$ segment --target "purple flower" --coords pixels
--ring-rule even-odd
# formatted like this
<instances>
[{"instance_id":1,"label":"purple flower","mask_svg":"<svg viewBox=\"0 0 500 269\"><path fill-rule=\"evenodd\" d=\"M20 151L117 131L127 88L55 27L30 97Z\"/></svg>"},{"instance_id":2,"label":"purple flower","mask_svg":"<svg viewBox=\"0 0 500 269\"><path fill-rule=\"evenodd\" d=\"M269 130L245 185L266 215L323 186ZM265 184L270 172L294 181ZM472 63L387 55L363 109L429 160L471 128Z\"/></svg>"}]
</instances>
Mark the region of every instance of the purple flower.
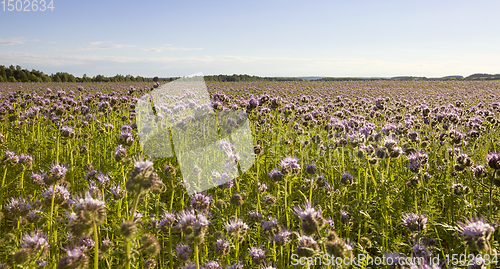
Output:
<instances>
[{"instance_id":1,"label":"purple flower","mask_svg":"<svg viewBox=\"0 0 500 269\"><path fill-rule=\"evenodd\" d=\"M42 192L42 196L44 199L46 205L50 205L52 201L52 196L54 193L54 203L60 205L64 204L65 202L69 200L71 195L70 193L65 186L61 185L52 185L44 191Z\"/></svg>"},{"instance_id":2,"label":"purple flower","mask_svg":"<svg viewBox=\"0 0 500 269\"><path fill-rule=\"evenodd\" d=\"M109 177L101 172L99 172L99 173L96 177L97 181L98 180L100 187L100 188L104 188L107 187L110 181Z\"/></svg>"},{"instance_id":3,"label":"purple flower","mask_svg":"<svg viewBox=\"0 0 500 269\"><path fill-rule=\"evenodd\" d=\"M277 234L274 236L274 240L277 245L280 246L284 245L290 241L290 238L291 232L290 232L286 229L281 229L281 231Z\"/></svg>"},{"instance_id":4,"label":"purple flower","mask_svg":"<svg viewBox=\"0 0 500 269\"><path fill-rule=\"evenodd\" d=\"M161 216L161 218L159 221L158 228L163 229L167 229L172 228L173 225L176 219L175 213L167 211L168 212L164 212Z\"/></svg>"},{"instance_id":5,"label":"purple flower","mask_svg":"<svg viewBox=\"0 0 500 269\"><path fill-rule=\"evenodd\" d=\"M25 233L23 237L22 248L29 248L34 250L37 251L42 249L48 247L49 243L48 242L48 237L46 233L44 233L40 230L34 230L36 231L32 231L31 235L27 233Z\"/></svg>"},{"instance_id":6,"label":"purple flower","mask_svg":"<svg viewBox=\"0 0 500 269\"><path fill-rule=\"evenodd\" d=\"M222 268L220 264L218 263L220 262L214 261L210 261L206 263L205 264L203 268L206 269L220 269Z\"/></svg>"},{"instance_id":7,"label":"purple flower","mask_svg":"<svg viewBox=\"0 0 500 269\"><path fill-rule=\"evenodd\" d=\"M274 169L269 172L269 176L273 182L274 181L277 182L277 181L281 181L283 178L283 174L278 170Z\"/></svg>"},{"instance_id":8,"label":"purple flower","mask_svg":"<svg viewBox=\"0 0 500 269\"><path fill-rule=\"evenodd\" d=\"M4 207L8 214L12 217L24 216L28 214L32 207L32 205L28 202L27 202L25 198L15 198L11 197L5 205L5 207Z\"/></svg>"},{"instance_id":9,"label":"purple flower","mask_svg":"<svg viewBox=\"0 0 500 269\"><path fill-rule=\"evenodd\" d=\"M57 162L53 163L49 170L48 176L44 179L46 184L49 185L57 184L58 182L63 181L68 170L68 169L69 168L64 165L60 164L56 161Z\"/></svg>"},{"instance_id":10,"label":"purple flower","mask_svg":"<svg viewBox=\"0 0 500 269\"><path fill-rule=\"evenodd\" d=\"M223 239L217 239L215 243L215 251L218 255L223 256L229 254L230 250L230 243L227 241Z\"/></svg>"},{"instance_id":11,"label":"purple flower","mask_svg":"<svg viewBox=\"0 0 500 269\"><path fill-rule=\"evenodd\" d=\"M188 261L190 259L189 257L192 251L189 245L183 244L178 244L175 248L176 256L180 259L184 261Z\"/></svg>"},{"instance_id":12,"label":"purple flower","mask_svg":"<svg viewBox=\"0 0 500 269\"><path fill-rule=\"evenodd\" d=\"M298 163L298 159L294 157L289 157L286 157L280 161L281 171L284 174L298 173L300 169L300 165Z\"/></svg>"},{"instance_id":13,"label":"purple flower","mask_svg":"<svg viewBox=\"0 0 500 269\"><path fill-rule=\"evenodd\" d=\"M119 162L123 160L127 155L127 150L120 144L114 149L114 153L113 155L116 161Z\"/></svg>"},{"instance_id":14,"label":"purple flower","mask_svg":"<svg viewBox=\"0 0 500 269\"><path fill-rule=\"evenodd\" d=\"M347 173L343 173L341 176L340 182L345 185L352 185L353 183L353 176L351 174Z\"/></svg>"},{"instance_id":15,"label":"purple flower","mask_svg":"<svg viewBox=\"0 0 500 269\"><path fill-rule=\"evenodd\" d=\"M413 250L413 254L416 258L417 257L427 258L431 256L431 253L429 249L424 246L423 246L419 244L415 244L411 249Z\"/></svg>"},{"instance_id":16,"label":"purple flower","mask_svg":"<svg viewBox=\"0 0 500 269\"><path fill-rule=\"evenodd\" d=\"M209 207L212 200L211 196L209 195L205 195L201 193L195 193L191 198L191 206L193 206L196 210L200 211L204 211L208 210Z\"/></svg>"},{"instance_id":17,"label":"purple flower","mask_svg":"<svg viewBox=\"0 0 500 269\"><path fill-rule=\"evenodd\" d=\"M486 157L488 164L490 167L496 170L500 169L500 153L498 152L490 152Z\"/></svg>"},{"instance_id":18,"label":"purple flower","mask_svg":"<svg viewBox=\"0 0 500 269\"><path fill-rule=\"evenodd\" d=\"M5 157L0 161L4 164L10 164L11 166L15 166L19 161L19 157L15 155L16 154L12 151L8 150L5 151Z\"/></svg>"},{"instance_id":19,"label":"purple flower","mask_svg":"<svg viewBox=\"0 0 500 269\"><path fill-rule=\"evenodd\" d=\"M311 235L317 232L324 224L324 220L322 216L322 211L320 207L317 211L314 207L311 202L306 202L303 207L297 206L293 208L294 214L298 216L301 220L301 228L303 232L307 235Z\"/></svg>"},{"instance_id":20,"label":"purple flower","mask_svg":"<svg viewBox=\"0 0 500 269\"><path fill-rule=\"evenodd\" d=\"M278 221L271 217L270 217L268 221L264 221L262 224L263 231L267 233L269 233L273 235L277 232L279 228L279 224Z\"/></svg>"},{"instance_id":21,"label":"purple flower","mask_svg":"<svg viewBox=\"0 0 500 269\"><path fill-rule=\"evenodd\" d=\"M199 244L204 241L205 232L207 231L209 223L205 215L201 214L195 214L193 210L184 210L178 214L178 220L179 218L178 226L182 231L189 241L193 241L194 243Z\"/></svg>"},{"instance_id":22,"label":"purple flower","mask_svg":"<svg viewBox=\"0 0 500 269\"><path fill-rule=\"evenodd\" d=\"M349 221L352 217L353 216L349 213L343 210L340 211L341 215L340 217L341 223L346 224L348 224Z\"/></svg>"},{"instance_id":23,"label":"purple flower","mask_svg":"<svg viewBox=\"0 0 500 269\"><path fill-rule=\"evenodd\" d=\"M117 200L122 199L125 195L125 191L121 186L119 183L111 188L111 192L113 196L114 199Z\"/></svg>"},{"instance_id":24,"label":"purple flower","mask_svg":"<svg viewBox=\"0 0 500 269\"><path fill-rule=\"evenodd\" d=\"M488 237L494 232L495 228L489 224L485 222L485 218L480 218L476 217L474 218L466 219L466 223L460 222L459 223L459 229L461 232L463 236L472 238L481 237Z\"/></svg>"},{"instance_id":25,"label":"purple flower","mask_svg":"<svg viewBox=\"0 0 500 269\"><path fill-rule=\"evenodd\" d=\"M474 216L473 218L467 219L465 223L459 221L459 230L462 234L464 241L468 244L470 251L476 251L480 252L485 251L489 249L489 240L491 235L495 230L495 226L490 225L485 221L484 217L479 218Z\"/></svg>"},{"instance_id":26,"label":"purple flower","mask_svg":"<svg viewBox=\"0 0 500 269\"><path fill-rule=\"evenodd\" d=\"M426 229L427 218L422 214L423 215L418 215L414 213L409 213L411 214L406 214L402 216L402 224L408 228L411 232L423 231L427 230Z\"/></svg>"},{"instance_id":27,"label":"purple flower","mask_svg":"<svg viewBox=\"0 0 500 269\"><path fill-rule=\"evenodd\" d=\"M267 256L266 256L265 252L262 248L252 247L251 248L249 251L249 255L251 256L253 264L259 265L263 263Z\"/></svg>"},{"instance_id":28,"label":"purple flower","mask_svg":"<svg viewBox=\"0 0 500 269\"><path fill-rule=\"evenodd\" d=\"M224 225L225 230L226 229L230 236L234 236L235 238L239 238L243 237L246 233L248 229L248 225L245 223L240 219L232 219Z\"/></svg>"}]
</instances>

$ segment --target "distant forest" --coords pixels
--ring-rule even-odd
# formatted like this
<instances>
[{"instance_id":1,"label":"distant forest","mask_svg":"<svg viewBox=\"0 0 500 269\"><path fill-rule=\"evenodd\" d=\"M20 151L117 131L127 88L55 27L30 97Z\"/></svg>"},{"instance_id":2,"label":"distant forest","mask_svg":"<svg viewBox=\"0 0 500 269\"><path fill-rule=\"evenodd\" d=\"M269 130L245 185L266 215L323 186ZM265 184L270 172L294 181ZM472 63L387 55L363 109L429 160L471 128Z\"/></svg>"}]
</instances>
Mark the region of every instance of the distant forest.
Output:
<instances>
[{"instance_id":1,"label":"distant forest","mask_svg":"<svg viewBox=\"0 0 500 269\"><path fill-rule=\"evenodd\" d=\"M59 72L49 75L37 70L33 70L22 69L19 65L15 66L12 65L8 67L0 65L0 82L125 82L129 81L142 82L171 81L177 79L177 77L163 78L156 77L150 78L145 77L128 75L124 76L118 74L112 77L108 77L101 75L97 75L93 77L89 77L85 74L80 78L66 72ZM388 78L372 78L328 77L266 77L252 76L245 74L235 74L231 75L212 75L204 76L205 81L231 82L248 81L342 81L365 80L400 80L404 81L427 80L452 80L456 81L465 80L500 80L500 74L493 75L489 74L474 74L467 77L459 76L448 76L440 78L432 78L408 76L403 76Z\"/></svg>"},{"instance_id":2,"label":"distant forest","mask_svg":"<svg viewBox=\"0 0 500 269\"><path fill-rule=\"evenodd\" d=\"M238 74L234 74L232 75L212 75L204 76L205 81L211 81L228 82L249 81L303 81L304 79L296 77L267 77L251 76L246 74L236 75Z\"/></svg>"},{"instance_id":3,"label":"distant forest","mask_svg":"<svg viewBox=\"0 0 500 269\"><path fill-rule=\"evenodd\" d=\"M157 77L149 78L139 76L125 75L127 76L119 75L108 77L101 75L97 75L93 77L89 77L85 74L80 78L66 72L58 72L54 74L48 75L40 71L34 69L30 71L26 69L22 69L19 65L7 67L0 65L0 82L123 82L132 81L139 82L162 81L170 81L175 78L161 79Z\"/></svg>"}]
</instances>

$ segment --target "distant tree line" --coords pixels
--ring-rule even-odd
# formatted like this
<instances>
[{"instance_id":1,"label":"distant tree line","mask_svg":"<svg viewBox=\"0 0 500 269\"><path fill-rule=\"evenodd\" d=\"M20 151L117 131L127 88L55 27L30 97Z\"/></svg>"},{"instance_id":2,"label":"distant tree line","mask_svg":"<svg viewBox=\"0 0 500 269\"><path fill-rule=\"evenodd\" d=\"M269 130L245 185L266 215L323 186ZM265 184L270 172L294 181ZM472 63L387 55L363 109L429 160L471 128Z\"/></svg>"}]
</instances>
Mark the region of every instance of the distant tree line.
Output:
<instances>
[{"instance_id":1,"label":"distant tree line","mask_svg":"<svg viewBox=\"0 0 500 269\"><path fill-rule=\"evenodd\" d=\"M302 78L292 77L266 77L252 76L245 74L234 74L232 75L212 75L204 76L205 81L231 82L248 81L303 81L303 79Z\"/></svg>"},{"instance_id":2,"label":"distant tree line","mask_svg":"<svg viewBox=\"0 0 500 269\"><path fill-rule=\"evenodd\" d=\"M315 81L358 81L375 80L388 80L390 79L378 78L359 78L341 77L327 77L323 78L313 80Z\"/></svg>"},{"instance_id":3,"label":"distant tree line","mask_svg":"<svg viewBox=\"0 0 500 269\"><path fill-rule=\"evenodd\" d=\"M342 81L375 80L385 80L408 81L459 81L482 80L500 80L500 74L493 75L491 74L474 74L466 77L460 76L448 76L437 78L433 78L410 76L401 76L389 78L360 78L338 77L326 77L318 79L315 79L315 81Z\"/></svg>"},{"instance_id":4,"label":"distant tree line","mask_svg":"<svg viewBox=\"0 0 500 269\"><path fill-rule=\"evenodd\" d=\"M151 82L164 81L166 82L178 79L174 77L170 78L161 78L157 77L151 78L128 75L125 76L118 74L112 77L108 77L101 75L90 77L85 74L80 78L66 72L58 72L54 74L48 75L40 71L32 69L33 70L22 69L19 65L6 67L0 64L0 82L126 82L130 81L139 82ZM432 78L408 76L404 76L389 78L365 78L333 77L325 77L317 79L308 79L316 81L346 81L369 80L401 80L405 81L428 80L500 80L500 74L493 75L489 74L474 74L467 77L459 76L450 76L439 78ZM300 81L309 80L298 77L266 77L252 76L245 74L235 74L231 75L212 75L204 76L205 81L229 82L252 81Z\"/></svg>"},{"instance_id":5,"label":"distant tree line","mask_svg":"<svg viewBox=\"0 0 500 269\"><path fill-rule=\"evenodd\" d=\"M54 74L48 75L40 71L34 69L30 71L26 69L22 69L20 65L7 67L0 65L0 82L123 82L132 81L137 82L170 81L176 78L157 78L159 77L150 78L128 75L124 76L118 74L112 77L108 77L101 75L97 75L93 77L89 77L85 74L80 78L66 72L58 72Z\"/></svg>"},{"instance_id":6,"label":"distant tree line","mask_svg":"<svg viewBox=\"0 0 500 269\"><path fill-rule=\"evenodd\" d=\"M500 80L500 74L490 75L492 74L486 74L478 73L480 74L475 74L471 75L466 78L468 80Z\"/></svg>"}]
</instances>

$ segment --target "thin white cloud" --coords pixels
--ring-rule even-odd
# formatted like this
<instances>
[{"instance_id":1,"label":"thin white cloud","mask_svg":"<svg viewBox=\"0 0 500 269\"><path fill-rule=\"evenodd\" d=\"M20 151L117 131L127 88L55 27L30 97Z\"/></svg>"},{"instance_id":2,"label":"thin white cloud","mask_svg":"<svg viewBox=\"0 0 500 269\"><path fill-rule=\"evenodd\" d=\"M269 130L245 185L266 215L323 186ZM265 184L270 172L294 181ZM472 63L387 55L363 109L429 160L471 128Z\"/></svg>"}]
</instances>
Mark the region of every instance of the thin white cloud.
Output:
<instances>
[{"instance_id":1,"label":"thin white cloud","mask_svg":"<svg viewBox=\"0 0 500 269\"><path fill-rule=\"evenodd\" d=\"M22 37L12 37L10 38L0 39L0 45L11 45L24 44L26 40L26 38Z\"/></svg>"},{"instance_id":2,"label":"thin white cloud","mask_svg":"<svg viewBox=\"0 0 500 269\"><path fill-rule=\"evenodd\" d=\"M164 45L157 47L137 48L141 51L152 52L172 51L186 51L203 50L203 48L194 48L178 47L174 47L169 44L164 44Z\"/></svg>"},{"instance_id":3,"label":"thin white cloud","mask_svg":"<svg viewBox=\"0 0 500 269\"><path fill-rule=\"evenodd\" d=\"M118 44L107 42L99 41L95 41L90 43L87 47L79 47L72 49L67 50L61 49L58 50L68 52L73 51L93 51L113 49L132 48L136 48L136 45ZM164 44L157 47L143 47L137 48L137 50L147 52L152 52L173 51L188 51L203 50L203 48L197 48L175 47L170 45L172 44Z\"/></svg>"},{"instance_id":4,"label":"thin white cloud","mask_svg":"<svg viewBox=\"0 0 500 269\"><path fill-rule=\"evenodd\" d=\"M96 41L95 42L91 42L89 46L83 48L81 47L76 47L78 48L71 50L74 51L90 51L103 50L112 49L131 48L136 46L134 45L116 44L108 42Z\"/></svg>"}]
</instances>

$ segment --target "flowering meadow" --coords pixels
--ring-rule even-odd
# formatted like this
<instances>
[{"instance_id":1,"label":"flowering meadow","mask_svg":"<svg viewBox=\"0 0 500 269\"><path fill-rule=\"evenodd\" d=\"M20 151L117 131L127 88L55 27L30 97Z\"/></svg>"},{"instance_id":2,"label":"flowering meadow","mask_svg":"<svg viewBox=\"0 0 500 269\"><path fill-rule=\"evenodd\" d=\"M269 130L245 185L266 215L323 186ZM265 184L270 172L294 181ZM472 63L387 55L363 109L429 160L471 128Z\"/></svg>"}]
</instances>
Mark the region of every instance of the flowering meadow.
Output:
<instances>
[{"instance_id":1,"label":"flowering meadow","mask_svg":"<svg viewBox=\"0 0 500 269\"><path fill-rule=\"evenodd\" d=\"M181 171L177 157L152 158L142 151L139 137L150 130L151 126L137 126L137 100L159 85L154 83L0 83L0 268L262 268L497 268L497 254L499 250L500 154L500 81L379 81L211 82L207 83L211 102L203 104L176 104L179 111L190 105L213 109L215 114L230 110L240 111L240 119L247 117L253 133L253 166L243 174L217 187L189 196L183 174L212 175L214 181L229 175L205 171ZM333 262L334 258L362 257L384 258L384 264L376 264L368 259L358 259L350 264ZM244 156L232 151L231 159L238 165ZM221 140L221 150L231 149L230 140ZM157 107L153 118L169 112ZM191 127L184 135L194 135Z\"/></svg>"}]
</instances>

